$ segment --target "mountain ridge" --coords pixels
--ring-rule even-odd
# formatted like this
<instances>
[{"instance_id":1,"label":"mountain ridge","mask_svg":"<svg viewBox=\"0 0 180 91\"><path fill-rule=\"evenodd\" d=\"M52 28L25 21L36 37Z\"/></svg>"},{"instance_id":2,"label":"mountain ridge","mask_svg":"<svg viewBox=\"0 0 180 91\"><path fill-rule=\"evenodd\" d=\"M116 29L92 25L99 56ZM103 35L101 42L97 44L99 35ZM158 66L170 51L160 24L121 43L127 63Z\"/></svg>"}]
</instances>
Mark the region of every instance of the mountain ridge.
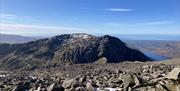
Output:
<instances>
[{"instance_id":1,"label":"mountain ridge","mask_svg":"<svg viewBox=\"0 0 180 91\"><path fill-rule=\"evenodd\" d=\"M80 33L76 33L74 34L64 34L52 37L53 38L47 38L29 42L28 43L18 44L1 44L0 47L2 49L10 50L8 51L1 51L0 54L1 57L0 62L2 68L17 69L21 68L26 69L32 69L42 67L47 67L70 64L87 63L93 63L97 60L103 57L107 58L107 62L110 63L116 62L131 61L145 61L152 60L146 56L138 50L136 49L132 49L126 46L126 44L119 39L118 38L107 35L105 35L101 37L97 37L89 34Z\"/></svg>"},{"instance_id":2,"label":"mountain ridge","mask_svg":"<svg viewBox=\"0 0 180 91\"><path fill-rule=\"evenodd\" d=\"M0 43L4 43L3 44L7 43L12 44L16 44L25 43L30 41L34 41L38 39L39 39L41 38L31 37L18 35L14 35L4 34L0 33Z\"/></svg>"}]
</instances>

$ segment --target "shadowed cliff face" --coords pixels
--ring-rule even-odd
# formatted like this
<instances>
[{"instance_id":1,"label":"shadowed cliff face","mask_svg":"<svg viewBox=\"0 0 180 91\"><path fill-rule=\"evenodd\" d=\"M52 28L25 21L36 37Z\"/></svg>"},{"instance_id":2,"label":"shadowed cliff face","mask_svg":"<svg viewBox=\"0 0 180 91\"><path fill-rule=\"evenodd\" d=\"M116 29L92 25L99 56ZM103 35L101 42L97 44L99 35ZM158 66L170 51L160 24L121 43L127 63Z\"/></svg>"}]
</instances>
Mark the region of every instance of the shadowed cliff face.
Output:
<instances>
[{"instance_id":1,"label":"shadowed cliff face","mask_svg":"<svg viewBox=\"0 0 180 91\"><path fill-rule=\"evenodd\" d=\"M97 37L92 35L86 34L64 34L62 35L57 36L47 39L42 39L22 44L10 44L12 45L6 44L2 44L0 45L0 49L4 49L0 53L1 58L0 60L0 64L2 68L15 69L19 68L28 69L33 69L39 67L55 66L67 64L80 63L92 63L99 59L100 58L105 57L109 63L113 62L132 61L146 61L151 60L151 59L147 57L142 53L136 49L132 49L126 46L127 45L117 38L106 35L101 37Z\"/></svg>"}]
</instances>

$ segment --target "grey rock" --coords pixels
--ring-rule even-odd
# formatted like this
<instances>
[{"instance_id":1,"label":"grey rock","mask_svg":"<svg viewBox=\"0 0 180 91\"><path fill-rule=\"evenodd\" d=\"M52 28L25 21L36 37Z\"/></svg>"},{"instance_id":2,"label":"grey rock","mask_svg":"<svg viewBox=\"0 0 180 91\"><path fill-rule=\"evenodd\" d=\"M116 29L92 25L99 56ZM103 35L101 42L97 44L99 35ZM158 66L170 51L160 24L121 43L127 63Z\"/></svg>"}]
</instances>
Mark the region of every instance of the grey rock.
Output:
<instances>
[{"instance_id":1,"label":"grey rock","mask_svg":"<svg viewBox=\"0 0 180 91\"><path fill-rule=\"evenodd\" d=\"M51 91L53 88L55 84L54 82L52 85L51 83L51 85L47 87L47 91Z\"/></svg>"},{"instance_id":2,"label":"grey rock","mask_svg":"<svg viewBox=\"0 0 180 91\"><path fill-rule=\"evenodd\" d=\"M87 91L94 91L94 87L90 84L92 83L87 83L86 85Z\"/></svg>"},{"instance_id":3,"label":"grey rock","mask_svg":"<svg viewBox=\"0 0 180 91\"><path fill-rule=\"evenodd\" d=\"M174 68L169 74L168 72L167 78L170 79L176 80L180 80L180 68Z\"/></svg>"},{"instance_id":4,"label":"grey rock","mask_svg":"<svg viewBox=\"0 0 180 91\"><path fill-rule=\"evenodd\" d=\"M101 57L103 58L100 58L93 63L97 64L103 64L107 63L107 58L105 57Z\"/></svg>"},{"instance_id":5,"label":"grey rock","mask_svg":"<svg viewBox=\"0 0 180 91\"><path fill-rule=\"evenodd\" d=\"M66 88L70 88L71 87L73 82L74 82L74 79L69 79L71 80L64 80L63 85L62 83L62 88L63 86L66 90Z\"/></svg>"},{"instance_id":6,"label":"grey rock","mask_svg":"<svg viewBox=\"0 0 180 91\"><path fill-rule=\"evenodd\" d=\"M78 87L74 90L77 91L86 91L88 90L84 87Z\"/></svg>"},{"instance_id":7,"label":"grey rock","mask_svg":"<svg viewBox=\"0 0 180 91\"><path fill-rule=\"evenodd\" d=\"M128 91L128 88L134 86L135 84L133 75L129 74L128 74L124 76L123 81L124 87L124 91Z\"/></svg>"},{"instance_id":8,"label":"grey rock","mask_svg":"<svg viewBox=\"0 0 180 91\"><path fill-rule=\"evenodd\" d=\"M168 91L168 89L166 88L164 88L166 87L160 84L157 84L156 86L156 90L159 91Z\"/></svg>"}]
</instances>

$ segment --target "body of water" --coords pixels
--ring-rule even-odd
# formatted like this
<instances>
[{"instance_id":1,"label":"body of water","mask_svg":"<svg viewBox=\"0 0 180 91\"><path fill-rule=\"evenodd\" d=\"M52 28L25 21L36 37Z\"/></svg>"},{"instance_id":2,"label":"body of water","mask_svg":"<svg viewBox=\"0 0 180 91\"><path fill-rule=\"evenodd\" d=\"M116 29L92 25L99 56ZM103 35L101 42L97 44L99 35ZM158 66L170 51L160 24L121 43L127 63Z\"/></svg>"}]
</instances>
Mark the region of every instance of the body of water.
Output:
<instances>
[{"instance_id":1,"label":"body of water","mask_svg":"<svg viewBox=\"0 0 180 91\"><path fill-rule=\"evenodd\" d=\"M151 58L156 61L166 60L167 59L171 59L169 58L168 57L157 54L146 50L141 50L141 52L142 52L147 56Z\"/></svg>"}]
</instances>

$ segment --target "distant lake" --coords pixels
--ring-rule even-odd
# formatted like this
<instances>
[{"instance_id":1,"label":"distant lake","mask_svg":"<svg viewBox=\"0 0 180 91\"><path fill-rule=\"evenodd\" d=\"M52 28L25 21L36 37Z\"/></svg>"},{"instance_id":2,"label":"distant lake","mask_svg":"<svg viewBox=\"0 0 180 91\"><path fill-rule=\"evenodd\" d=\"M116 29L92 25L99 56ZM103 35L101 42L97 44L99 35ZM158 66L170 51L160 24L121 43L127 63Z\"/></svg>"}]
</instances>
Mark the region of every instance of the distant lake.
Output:
<instances>
[{"instance_id":1,"label":"distant lake","mask_svg":"<svg viewBox=\"0 0 180 91\"><path fill-rule=\"evenodd\" d=\"M155 53L149 51L143 50L139 50L142 52L147 56L151 58L156 61L159 61L169 59L169 58Z\"/></svg>"}]
</instances>

